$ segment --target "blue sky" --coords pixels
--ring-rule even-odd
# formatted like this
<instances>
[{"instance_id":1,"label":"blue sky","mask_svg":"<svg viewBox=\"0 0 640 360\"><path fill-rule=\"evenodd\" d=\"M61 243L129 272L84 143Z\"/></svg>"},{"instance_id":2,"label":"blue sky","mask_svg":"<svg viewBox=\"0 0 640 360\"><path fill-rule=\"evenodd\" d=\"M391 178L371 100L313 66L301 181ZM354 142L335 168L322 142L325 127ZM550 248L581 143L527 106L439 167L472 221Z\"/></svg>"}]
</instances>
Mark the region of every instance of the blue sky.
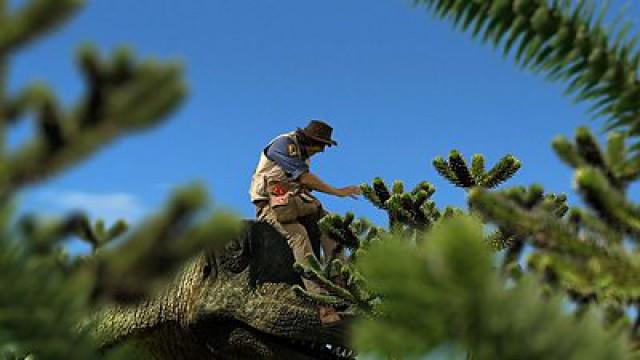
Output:
<instances>
[{"instance_id":1,"label":"blue sky","mask_svg":"<svg viewBox=\"0 0 640 360\"><path fill-rule=\"evenodd\" d=\"M265 1L231 0L93 0L63 29L24 50L12 63L10 86L15 90L36 79L51 84L67 104L81 96L83 87L72 57L80 43L92 41L106 54L122 44L132 47L140 56L183 61L191 96L163 125L144 133L123 138L60 176L23 191L23 209L58 215L73 208L85 208L92 215L112 221L120 216L135 222L159 207L168 197L172 188L196 180L207 185L216 205L231 209L247 219L255 214L246 192L261 149L274 136L306 125L310 118L322 118L334 127L334 137L341 144L314 158L311 170L335 187L368 182L378 175L389 181L404 179L408 188L425 179L438 187L434 198L439 206L464 204L464 192L442 181L430 164L433 158L458 148L468 159L474 153L484 153L489 166L509 152L521 160L524 166L509 185L543 184L548 191L568 193L571 203L578 202L571 189L572 172L555 157L549 144L555 135L572 136L577 125L591 125L599 131L601 123L591 121L584 105L576 106L563 93L564 85L547 83L542 77L525 72L488 47L451 28L451 24L432 18L422 7L414 8L409 1L330 0L319 2L292 0ZM382 214L364 200L352 200L320 195L327 209L342 213L349 210L383 224ZM14 147L30 135L32 123L27 119L10 134ZM640 9L633 4L628 17L637 19Z\"/></svg>"}]
</instances>

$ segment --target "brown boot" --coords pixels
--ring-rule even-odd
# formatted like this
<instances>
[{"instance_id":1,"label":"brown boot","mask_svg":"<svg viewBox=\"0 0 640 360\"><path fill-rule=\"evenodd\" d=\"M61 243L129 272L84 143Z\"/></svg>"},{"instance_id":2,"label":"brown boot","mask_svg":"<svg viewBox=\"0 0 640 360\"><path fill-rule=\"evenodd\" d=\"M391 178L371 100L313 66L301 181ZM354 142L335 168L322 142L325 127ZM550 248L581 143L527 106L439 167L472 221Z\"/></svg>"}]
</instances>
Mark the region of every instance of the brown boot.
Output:
<instances>
[{"instance_id":1,"label":"brown boot","mask_svg":"<svg viewBox=\"0 0 640 360\"><path fill-rule=\"evenodd\" d=\"M342 319L333 307L325 306L319 306L319 313L320 321L323 326L331 326L339 323Z\"/></svg>"}]
</instances>

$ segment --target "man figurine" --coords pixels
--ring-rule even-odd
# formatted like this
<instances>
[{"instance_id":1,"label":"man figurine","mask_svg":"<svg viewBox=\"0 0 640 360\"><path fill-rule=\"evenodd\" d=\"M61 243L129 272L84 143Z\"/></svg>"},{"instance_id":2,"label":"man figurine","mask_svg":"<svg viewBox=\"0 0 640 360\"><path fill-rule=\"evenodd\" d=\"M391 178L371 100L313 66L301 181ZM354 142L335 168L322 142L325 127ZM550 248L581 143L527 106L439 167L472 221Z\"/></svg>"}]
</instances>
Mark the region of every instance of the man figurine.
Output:
<instances>
[{"instance_id":1,"label":"man figurine","mask_svg":"<svg viewBox=\"0 0 640 360\"><path fill-rule=\"evenodd\" d=\"M286 238L296 262L305 263L307 256L315 256L307 229L301 222L302 217L319 219L326 213L317 199L310 194L311 189L336 196L357 198L361 193L359 186L349 186L341 188L335 188L324 182L316 175L310 172L310 157L325 150L325 146L338 145L331 137L333 128L321 120L313 120L304 128L278 136L267 145L261 153L259 162L253 176L249 192L253 203L256 207L256 219L269 223ZM332 307L320 306L319 311L320 321L324 326L340 321L340 317ZM326 258L337 256L337 243L325 235L321 235L320 242ZM309 292L321 294L326 293L324 289L314 282L303 278L304 285Z\"/></svg>"}]
</instances>

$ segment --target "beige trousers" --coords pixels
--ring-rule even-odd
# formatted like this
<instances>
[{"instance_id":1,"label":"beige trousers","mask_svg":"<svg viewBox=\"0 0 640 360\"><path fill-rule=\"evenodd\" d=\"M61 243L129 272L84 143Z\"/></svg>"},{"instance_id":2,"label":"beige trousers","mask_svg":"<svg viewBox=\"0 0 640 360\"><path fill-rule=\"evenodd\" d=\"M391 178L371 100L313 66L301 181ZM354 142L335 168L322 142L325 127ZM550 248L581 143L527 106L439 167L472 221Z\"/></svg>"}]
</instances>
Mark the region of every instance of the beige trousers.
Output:
<instances>
[{"instance_id":1,"label":"beige trousers","mask_svg":"<svg viewBox=\"0 0 640 360\"><path fill-rule=\"evenodd\" d=\"M271 225L286 238L288 244L292 250L295 261L299 263L306 263L306 256L309 255L315 256L312 247L308 233L304 225L299 222L282 223L278 221L273 211L269 205L262 207L256 207L256 218L261 221L267 222ZM331 257L336 250L337 243L323 233L320 238L320 242L324 255L325 259ZM320 294L326 294L325 290L313 281L302 278L305 287L309 292Z\"/></svg>"}]
</instances>

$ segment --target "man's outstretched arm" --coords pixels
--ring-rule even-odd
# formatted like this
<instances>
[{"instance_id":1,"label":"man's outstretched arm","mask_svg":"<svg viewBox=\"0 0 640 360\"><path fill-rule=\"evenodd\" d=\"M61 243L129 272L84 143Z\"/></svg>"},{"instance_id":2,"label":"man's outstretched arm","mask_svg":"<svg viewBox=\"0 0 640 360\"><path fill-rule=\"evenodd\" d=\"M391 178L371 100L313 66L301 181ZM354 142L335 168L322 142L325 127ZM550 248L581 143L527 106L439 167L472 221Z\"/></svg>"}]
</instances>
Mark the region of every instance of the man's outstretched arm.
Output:
<instances>
[{"instance_id":1,"label":"man's outstretched arm","mask_svg":"<svg viewBox=\"0 0 640 360\"><path fill-rule=\"evenodd\" d=\"M335 188L324 182L319 177L314 174L310 172L305 172L299 176L299 180L300 184L304 185L310 189L319 191L324 193L341 197L349 196L353 198L357 198L357 195L361 195L361 189L357 186L349 186L341 188Z\"/></svg>"}]
</instances>

